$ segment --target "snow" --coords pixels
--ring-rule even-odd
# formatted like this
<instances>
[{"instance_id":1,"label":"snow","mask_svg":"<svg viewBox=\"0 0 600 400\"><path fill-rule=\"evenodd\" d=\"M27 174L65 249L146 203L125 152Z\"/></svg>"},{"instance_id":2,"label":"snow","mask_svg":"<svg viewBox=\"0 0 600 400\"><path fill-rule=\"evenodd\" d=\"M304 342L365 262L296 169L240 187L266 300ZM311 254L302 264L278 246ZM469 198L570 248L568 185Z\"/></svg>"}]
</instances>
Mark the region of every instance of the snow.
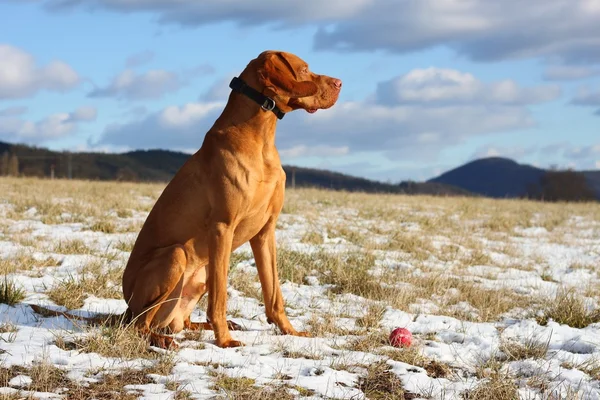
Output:
<instances>
[{"instance_id":1,"label":"snow","mask_svg":"<svg viewBox=\"0 0 600 400\"><path fill-rule=\"evenodd\" d=\"M509 313L492 322L477 322L478 310L464 300L443 308L438 305L458 296L458 289L451 288L442 295L418 298L404 312L387 304L378 327L386 333L401 325L412 332L420 355L447 365L455 371L450 376L434 378L422 367L388 359L380 354L342 349L341 345L355 337L333 334L310 338L282 336L267 323L262 304L230 287L228 309L237 311L234 320L247 330L233 333L234 338L245 343L245 348L223 349L215 346L213 332L204 332L201 346L178 335L181 348L173 352L175 365L168 376L150 375L154 383L124 387L145 399L170 399L174 394L167 383L176 382L180 389L189 391L194 399L208 399L220 394L212 385L211 374L251 378L258 386L284 383L313 391L312 398L361 399L366 395L357 387L365 366L383 360L402 381L404 389L429 399L457 399L486 379L477 377L476 366L498 355L501 342L508 340L523 344L535 339L548 345L546 357L506 362L502 368L514 376L522 399L547 398L539 390L525 383L529 377L544 376L556 395L578 392L582 399L600 399L600 382L580 366L600 359L600 323L591 324L583 328L574 328L551 321L542 326L532 318ZM10 258L25 249L38 261L53 256L60 265L10 274L9 278L26 291L25 301L12 307L0 303L0 323L16 327L0 334L0 367L30 366L45 361L67 372L70 379L85 384L93 370L117 371L122 368L141 368L149 364L145 359L125 360L60 348L55 345L56 336L84 335L85 329L63 317L45 318L35 314L27 304L39 304L64 311L50 300L45 292L66 276L77 276L82 265L110 251L123 262L129 254L114 249L116 242L134 240L136 233L103 233L88 231L87 224L67 222L53 225L42 223L39 210L33 207L22 212L19 221L1 217L9 226L0 238L0 258ZM600 266L598 224L574 215L568 222L569 230L561 243L551 241L551 234L544 226L518 227L504 240L480 238L484 251L492 261L465 267L460 277L489 289L508 288L520 294L550 298L562 287L582 288L582 284L599 284L597 269L573 268L575 264ZM330 285L321 284L317 276L309 276L303 285L283 281L281 287L290 321L299 329L305 329L311 318L322 319L324 313L334 314L336 326L349 332L359 329L355 320L364 314L371 301L350 293L331 296ZM277 235L278 244L297 251L315 252L321 249L342 254L356 247L347 238L331 237L324 225L352 222L354 226L370 226L374 220L361 220L359 211L342 207L308 219L298 214L282 214ZM378 260L372 271L375 276L384 276L388 270L425 274L435 271L451 271L453 263L428 259L418 265L400 251L378 251ZM121 313L127 308L123 300L88 296L81 308L72 312L83 316L101 313ZM82 240L95 254L54 254L52 244L73 239ZM11 379L0 392L8 394L27 389L32 377L21 374ZM466 251L457 238L437 235L429 238L433 246L456 245L460 252ZM44 243L33 250L12 240L13 235L22 233ZM323 239L323 245L302 244L300 240L314 225ZM123 219L113 216L117 224L143 221L146 213L135 212ZM252 261L242 261L235 270L256 274ZM420 233L418 223L402 222L403 230ZM420 214L421 218L435 218L439 210L434 206ZM497 249L506 244L515 247L517 255L506 255ZM204 310L195 309L191 320L204 321ZM61 395L41 392L33 395L42 398L55 398ZM400 281L395 290L408 290L411 285ZM309 359L289 357L289 352L309 355ZM374 242L384 243L386 234L374 235ZM519 263L532 266L529 270L510 267ZM237 251L249 253L251 248L246 244ZM72 215L63 212L61 218L68 222ZM153 199L145 196L143 204L152 204ZM343 364L357 367L345 369L336 367ZM383 221L374 221L382 225L381 232L387 230ZM551 280L540 279L543 271ZM592 304L597 304L596 298L588 298Z\"/></svg>"}]
</instances>

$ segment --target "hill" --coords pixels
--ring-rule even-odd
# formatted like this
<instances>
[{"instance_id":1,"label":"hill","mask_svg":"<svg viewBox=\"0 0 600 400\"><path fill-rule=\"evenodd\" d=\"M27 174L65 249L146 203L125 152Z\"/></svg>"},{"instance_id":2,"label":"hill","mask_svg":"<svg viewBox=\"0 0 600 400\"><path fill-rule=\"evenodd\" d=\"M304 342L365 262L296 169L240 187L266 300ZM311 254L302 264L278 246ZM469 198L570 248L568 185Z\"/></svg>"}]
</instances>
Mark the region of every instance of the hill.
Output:
<instances>
[{"instance_id":1,"label":"hill","mask_svg":"<svg viewBox=\"0 0 600 400\"><path fill-rule=\"evenodd\" d=\"M530 187L539 185L540 180L547 170L525 164L521 164L510 159L498 157L491 157L476 160L446 172L439 176L428 181L432 183L441 183L462 188L468 191L485 196L499 198L525 197ZM592 189L600 196L600 171L581 171Z\"/></svg>"},{"instance_id":2,"label":"hill","mask_svg":"<svg viewBox=\"0 0 600 400\"><path fill-rule=\"evenodd\" d=\"M6 152L16 154L19 160L19 173L26 176L49 177L53 167L55 177L60 178L72 177L77 179L94 180L159 181L168 182L190 156L190 154L165 150L140 150L117 154L113 153L95 153L91 152L79 153L57 152L42 148L0 142L0 155ZM385 183L326 170L289 166L283 166L288 177L287 182L288 187L294 181L298 187L315 187L339 190L386 193L445 195L471 195L466 190L435 182L404 182L397 184Z\"/></svg>"}]
</instances>

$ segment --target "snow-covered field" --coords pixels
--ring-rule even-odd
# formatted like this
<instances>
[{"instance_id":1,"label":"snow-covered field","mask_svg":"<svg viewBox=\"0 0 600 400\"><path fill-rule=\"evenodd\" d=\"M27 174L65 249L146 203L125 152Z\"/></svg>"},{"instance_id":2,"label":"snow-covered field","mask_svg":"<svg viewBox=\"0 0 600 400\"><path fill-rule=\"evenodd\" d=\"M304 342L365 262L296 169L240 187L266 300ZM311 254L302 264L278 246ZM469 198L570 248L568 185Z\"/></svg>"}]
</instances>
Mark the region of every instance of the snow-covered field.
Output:
<instances>
[{"instance_id":1,"label":"snow-covered field","mask_svg":"<svg viewBox=\"0 0 600 400\"><path fill-rule=\"evenodd\" d=\"M30 303L84 315L122 312L126 308L120 292L120 276L137 233L163 185L0 178L0 275L0 300L14 305L0 304L0 398L125 398L176 399L225 397L240 399L282 398L357 399L600 399L600 205L546 204L525 201L353 194L303 189L287 192L286 205L278 223L279 266L288 315L296 328L312 332L313 338L284 337L266 322L257 276L248 244L235 251L231 264L228 316L247 330L232 333L247 346L235 349L220 349L213 344L212 332L184 332L176 336L181 348L167 352L148 347L131 329L117 325L93 326L63 318L35 314ZM413 345L406 349L392 348L386 338L394 327L407 327L414 335ZM205 321L205 299L193 313L192 320Z\"/></svg>"}]
</instances>

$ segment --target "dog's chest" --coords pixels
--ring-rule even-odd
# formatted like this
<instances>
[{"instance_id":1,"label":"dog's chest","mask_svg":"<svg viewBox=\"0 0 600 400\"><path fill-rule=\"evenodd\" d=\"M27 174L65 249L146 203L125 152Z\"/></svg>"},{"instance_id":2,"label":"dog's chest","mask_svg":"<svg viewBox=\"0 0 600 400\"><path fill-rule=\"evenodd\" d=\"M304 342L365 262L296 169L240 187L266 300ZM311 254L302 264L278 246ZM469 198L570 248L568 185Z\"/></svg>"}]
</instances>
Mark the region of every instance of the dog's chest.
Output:
<instances>
[{"instance_id":1,"label":"dog's chest","mask_svg":"<svg viewBox=\"0 0 600 400\"><path fill-rule=\"evenodd\" d=\"M235 230L234 241L241 244L247 241L253 237L273 218L277 218L283 205L285 180L285 175L282 170L277 176L273 175L271 179L263 181L258 183L252 197L247 197L245 210L237 225Z\"/></svg>"}]
</instances>

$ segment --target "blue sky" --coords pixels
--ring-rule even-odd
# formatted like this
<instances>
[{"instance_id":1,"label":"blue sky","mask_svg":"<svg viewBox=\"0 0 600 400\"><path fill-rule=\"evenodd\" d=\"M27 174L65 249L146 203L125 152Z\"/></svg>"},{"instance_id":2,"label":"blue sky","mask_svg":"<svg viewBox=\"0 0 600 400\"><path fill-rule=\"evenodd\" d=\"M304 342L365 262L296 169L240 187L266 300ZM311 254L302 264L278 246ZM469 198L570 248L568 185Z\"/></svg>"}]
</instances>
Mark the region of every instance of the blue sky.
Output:
<instances>
[{"instance_id":1,"label":"blue sky","mask_svg":"<svg viewBox=\"0 0 600 400\"><path fill-rule=\"evenodd\" d=\"M297 110L278 123L277 143L284 163L322 168L393 182L405 179L423 180L480 156L499 155L544 167L553 165L583 169L600 169L600 0L506 0L498 3L485 0L344 0L291 2L276 1L108 0L0 0L0 140L32 144L57 149L118 152L141 148L164 148L193 152L201 145L204 135L226 102L228 81L264 49L276 49L294 52L308 62L312 71L343 79L344 85L337 106L311 114Z\"/></svg>"}]
</instances>

